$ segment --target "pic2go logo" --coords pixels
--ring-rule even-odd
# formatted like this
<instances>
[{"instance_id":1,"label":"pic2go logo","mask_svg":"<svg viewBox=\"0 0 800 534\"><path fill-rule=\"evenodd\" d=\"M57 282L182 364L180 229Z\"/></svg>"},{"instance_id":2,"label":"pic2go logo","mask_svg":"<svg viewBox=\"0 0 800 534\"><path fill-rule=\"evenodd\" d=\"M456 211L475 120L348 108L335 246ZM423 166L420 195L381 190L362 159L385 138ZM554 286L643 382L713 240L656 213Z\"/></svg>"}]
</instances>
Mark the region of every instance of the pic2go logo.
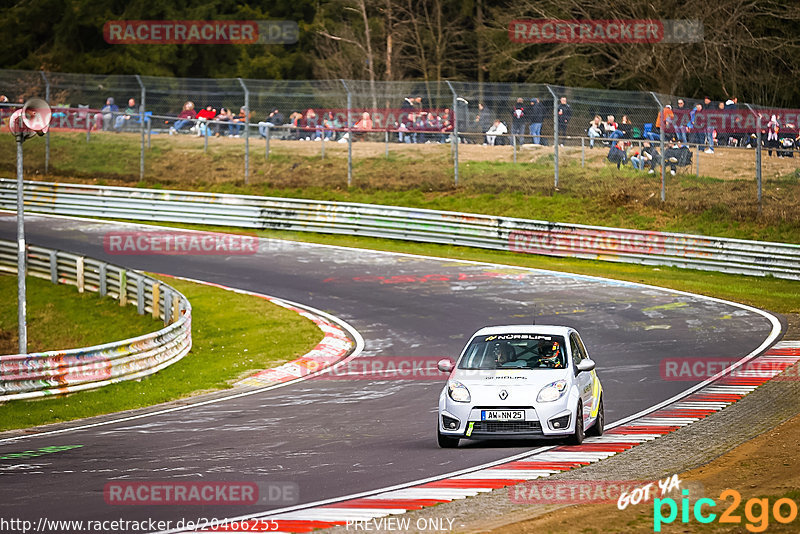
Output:
<instances>
[{"instance_id":1,"label":"pic2go logo","mask_svg":"<svg viewBox=\"0 0 800 534\"><path fill-rule=\"evenodd\" d=\"M768 498L752 498L745 502L744 513L746 521L745 528L751 532L763 532L769 527L770 513L778 523L785 524L791 523L797 518L798 512L797 503L788 498L781 498L775 501L770 509ZM681 522L685 524L690 522L690 511L697 522L705 524L713 522L717 519L717 514L711 511L718 504L711 498L699 498L692 507L689 500L689 491L684 488L680 506ZM662 524L671 524L678 518L679 506L673 498L656 498L653 503L654 509L653 528L655 532L661 532ZM719 499L726 501L730 499L731 503L719 516L719 523L732 524L742 524L742 517L736 513L742 500L741 494L737 490L727 489L720 494ZM665 516L665 507L667 511Z\"/></svg>"}]
</instances>

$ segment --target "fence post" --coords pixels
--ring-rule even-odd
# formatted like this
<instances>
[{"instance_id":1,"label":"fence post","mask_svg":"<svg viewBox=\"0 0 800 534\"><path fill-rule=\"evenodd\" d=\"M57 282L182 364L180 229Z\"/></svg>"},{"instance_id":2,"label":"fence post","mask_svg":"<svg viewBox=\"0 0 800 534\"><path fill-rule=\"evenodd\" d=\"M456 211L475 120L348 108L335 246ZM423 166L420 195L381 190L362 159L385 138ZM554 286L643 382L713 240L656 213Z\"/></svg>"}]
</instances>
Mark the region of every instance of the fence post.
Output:
<instances>
[{"instance_id":1,"label":"fence post","mask_svg":"<svg viewBox=\"0 0 800 534\"><path fill-rule=\"evenodd\" d=\"M351 106L352 102L351 97L351 93L344 79L339 79L347 92L347 102L346 121L348 141L348 161L347 165L348 167L347 184L350 188L352 181L352 143L351 112Z\"/></svg>"},{"instance_id":2,"label":"fence post","mask_svg":"<svg viewBox=\"0 0 800 534\"><path fill-rule=\"evenodd\" d=\"M762 117L760 113L756 113L750 104L746 104L751 113L756 116L757 122L757 144L755 154L756 175L757 185L757 196L759 213L762 213L762 137L761 133L762 123Z\"/></svg>"},{"instance_id":3,"label":"fence post","mask_svg":"<svg viewBox=\"0 0 800 534\"><path fill-rule=\"evenodd\" d=\"M24 180L23 157L23 136L17 135L16 140L17 202L17 239L18 247L17 251L18 305L18 338L19 354L27 354L27 302L26 298L27 292L26 280L27 272L27 247L24 228Z\"/></svg>"},{"instance_id":4,"label":"fence post","mask_svg":"<svg viewBox=\"0 0 800 534\"><path fill-rule=\"evenodd\" d=\"M204 128L204 153L206 153L207 155L208 147L208 141L209 125L210 121L207 120L201 124Z\"/></svg>"},{"instance_id":5,"label":"fence post","mask_svg":"<svg viewBox=\"0 0 800 534\"><path fill-rule=\"evenodd\" d=\"M458 98L457 93L449 80L445 80L453 96L453 103L451 113L452 113L453 127L452 143L454 163L454 183L457 188L459 181L459 146L458 123L457 116L458 118Z\"/></svg>"},{"instance_id":6,"label":"fence post","mask_svg":"<svg viewBox=\"0 0 800 534\"><path fill-rule=\"evenodd\" d=\"M86 110L86 140L88 144L90 142L90 138L91 122L92 119L90 111Z\"/></svg>"},{"instance_id":7,"label":"fence post","mask_svg":"<svg viewBox=\"0 0 800 534\"><path fill-rule=\"evenodd\" d=\"M585 168L585 138L581 136L581 166Z\"/></svg>"},{"instance_id":8,"label":"fence post","mask_svg":"<svg viewBox=\"0 0 800 534\"><path fill-rule=\"evenodd\" d=\"M661 164L661 201L665 202L665 169L666 171L665 162L665 151L664 147L665 141L664 131L666 122L663 113L664 108L655 93L651 91L650 93L658 107L658 112L661 117L661 122L659 138L660 138Z\"/></svg>"},{"instance_id":9,"label":"fence post","mask_svg":"<svg viewBox=\"0 0 800 534\"><path fill-rule=\"evenodd\" d=\"M165 286L163 294L163 322L166 327L169 323L170 317L171 293L167 286L166 288Z\"/></svg>"},{"instance_id":10,"label":"fence post","mask_svg":"<svg viewBox=\"0 0 800 534\"><path fill-rule=\"evenodd\" d=\"M389 159L389 127L387 123L385 133L385 159Z\"/></svg>"},{"instance_id":11,"label":"fence post","mask_svg":"<svg viewBox=\"0 0 800 534\"><path fill-rule=\"evenodd\" d=\"M160 316L160 284L156 282L157 283L153 283L151 292L152 296L151 314L154 319L158 319Z\"/></svg>"},{"instance_id":12,"label":"fence post","mask_svg":"<svg viewBox=\"0 0 800 534\"><path fill-rule=\"evenodd\" d=\"M270 144L271 130L270 126L266 126L265 147L265 160L269 159L270 148Z\"/></svg>"},{"instance_id":13,"label":"fence post","mask_svg":"<svg viewBox=\"0 0 800 534\"><path fill-rule=\"evenodd\" d=\"M141 132L140 155L140 180L144 180L145 168L145 136L146 124L145 106L146 90L140 76L136 73L135 77L140 87L141 92L139 109L140 109Z\"/></svg>"},{"instance_id":14,"label":"fence post","mask_svg":"<svg viewBox=\"0 0 800 534\"><path fill-rule=\"evenodd\" d=\"M125 269L121 269L119 275L119 290L120 306L125 306L127 303L127 272Z\"/></svg>"},{"instance_id":15,"label":"fence post","mask_svg":"<svg viewBox=\"0 0 800 534\"><path fill-rule=\"evenodd\" d=\"M544 85L553 97L553 116L554 126L553 124L554 132L553 142L554 154L554 188L558 189L559 183L559 138L558 104L559 102L555 93L549 85Z\"/></svg>"},{"instance_id":16,"label":"fence post","mask_svg":"<svg viewBox=\"0 0 800 534\"><path fill-rule=\"evenodd\" d=\"M320 138L321 144L321 159L325 160L325 136L326 138L324 127Z\"/></svg>"},{"instance_id":17,"label":"fence post","mask_svg":"<svg viewBox=\"0 0 800 534\"><path fill-rule=\"evenodd\" d=\"M516 164L517 162L517 141L516 143L517 135L512 133L511 137L513 148L513 163Z\"/></svg>"},{"instance_id":18,"label":"fence post","mask_svg":"<svg viewBox=\"0 0 800 534\"><path fill-rule=\"evenodd\" d=\"M51 250L49 254L50 270L51 279L51 283L58 284L58 258L57 251Z\"/></svg>"},{"instance_id":19,"label":"fence post","mask_svg":"<svg viewBox=\"0 0 800 534\"><path fill-rule=\"evenodd\" d=\"M76 260L76 283L77 289L79 293L84 293L85 284L84 261L84 257L78 257Z\"/></svg>"},{"instance_id":20,"label":"fence post","mask_svg":"<svg viewBox=\"0 0 800 534\"><path fill-rule=\"evenodd\" d=\"M45 168L44 172L46 176L49 172L50 148L50 132L49 128L45 135ZM50 105L50 84L48 79L44 71L39 71L45 83L45 101Z\"/></svg>"},{"instance_id":21,"label":"fence post","mask_svg":"<svg viewBox=\"0 0 800 534\"><path fill-rule=\"evenodd\" d=\"M144 315L145 311L144 286L144 280L142 276L138 276L136 284L137 294L137 313L140 315Z\"/></svg>"},{"instance_id":22,"label":"fence post","mask_svg":"<svg viewBox=\"0 0 800 534\"><path fill-rule=\"evenodd\" d=\"M696 146L696 176L699 177L700 169L700 146L699 142Z\"/></svg>"},{"instance_id":23,"label":"fence post","mask_svg":"<svg viewBox=\"0 0 800 534\"><path fill-rule=\"evenodd\" d=\"M244 91L245 101L244 105L245 109L245 129L244 133L245 141L245 151L244 174L244 184L247 185L249 178L249 121L250 117L249 98L249 91L242 78L237 78Z\"/></svg>"},{"instance_id":24,"label":"fence post","mask_svg":"<svg viewBox=\"0 0 800 534\"><path fill-rule=\"evenodd\" d=\"M98 268L99 288L99 294L102 296L106 296L107 292L107 264L103 262L100 263Z\"/></svg>"}]
</instances>

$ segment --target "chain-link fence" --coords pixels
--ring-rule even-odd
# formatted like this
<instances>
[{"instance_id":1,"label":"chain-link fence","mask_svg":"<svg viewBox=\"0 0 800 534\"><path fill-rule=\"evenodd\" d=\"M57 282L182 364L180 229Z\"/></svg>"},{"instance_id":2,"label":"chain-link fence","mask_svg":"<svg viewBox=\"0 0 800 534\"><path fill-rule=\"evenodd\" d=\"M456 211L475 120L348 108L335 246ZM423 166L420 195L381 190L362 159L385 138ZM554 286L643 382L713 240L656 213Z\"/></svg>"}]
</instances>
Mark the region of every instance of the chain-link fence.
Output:
<instances>
[{"instance_id":1,"label":"chain-link fence","mask_svg":"<svg viewBox=\"0 0 800 534\"><path fill-rule=\"evenodd\" d=\"M780 158L794 156L800 146L796 116L790 110L771 110L732 101L716 103L653 93L563 87L539 84L519 84L448 82L373 82L362 80L282 81L269 80L172 78L144 76L113 76L10 70L0 70L0 95L7 97L0 105L3 121L30 96L43 96L53 107L52 133L84 134L87 143L115 144L114 132L138 134L138 151L129 142L111 157L117 173L146 177L148 155L164 150L179 137L201 137L205 153L209 151L209 138L241 138L245 141L228 148L223 157L241 158L245 184L252 175L254 157L260 166L277 149L325 158L327 154L347 158L347 184L353 183L353 161L398 154L412 158L445 158L452 164L454 184L459 185L459 163L481 160L531 162L552 166L555 187L559 187L560 169L570 165L629 165L640 171L661 176L661 199L665 199L667 176L679 173L702 174L701 164L720 146L733 150L750 150L760 193L761 147ZM43 151L34 150L29 163L49 173L52 164L66 172L97 172L105 163L88 158L74 168L60 168L58 149L51 154L50 133ZM300 151L285 148L296 141L317 141ZM410 145L435 145L421 152L412 150ZM169 163L150 172L169 173Z\"/></svg>"}]
</instances>

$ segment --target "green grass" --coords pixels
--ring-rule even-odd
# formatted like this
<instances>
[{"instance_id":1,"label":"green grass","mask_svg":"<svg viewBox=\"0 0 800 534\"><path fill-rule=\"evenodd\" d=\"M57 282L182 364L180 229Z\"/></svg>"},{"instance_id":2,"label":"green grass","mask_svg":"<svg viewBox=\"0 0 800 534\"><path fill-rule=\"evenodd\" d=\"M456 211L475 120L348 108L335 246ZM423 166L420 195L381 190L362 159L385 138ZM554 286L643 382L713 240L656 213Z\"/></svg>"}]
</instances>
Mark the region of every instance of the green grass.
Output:
<instances>
[{"instance_id":1,"label":"green grass","mask_svg":"<svg viewBox=\"0 0 800 534\"><path fill-rule=\"evenodd\" d=\"M11 401L0 406L0 430L22 428L149 406L208 391L229 388L231 382L256 370L274 366L296 358L310 350L322 337L318 328L310 321L263 299L165 277L166 282L185 294L193 306L193 348L191 353L178 362L154 375L138 381L126 382L62 397L23 401ZM107 329L101 341L124 339L121 329L128 320L113 320L113 330ZM77 316L88 323L81 309L74 315L64 317L61 325L74 323ZM122 319L118 313L131 311L134 318L140 319L133 308L122 310L117 305L111 318ZM78 294L66 294L63 307L69 308ZM159 324L150 319L146 331L157 329ZM115 306L113 301L94 296L94 300Z\"/></svg>"},{"instance_id":2,"label":"green grass","mask_svg":"<svg viewBox=\"0 0 800 534\"><path fill-rule=\"evenodd\" d=\"M139 336L159 329L164 325L148 316L139 316L133 306L120 307L117 301L100 297L94 293L78 293L74 286L56 285L41 279L28 277L26 281L27 295L28 352L35 352L83 347ZM17 324L17 276L0 275L0 354L18 353Z\"/></svg>"}]
</instances>

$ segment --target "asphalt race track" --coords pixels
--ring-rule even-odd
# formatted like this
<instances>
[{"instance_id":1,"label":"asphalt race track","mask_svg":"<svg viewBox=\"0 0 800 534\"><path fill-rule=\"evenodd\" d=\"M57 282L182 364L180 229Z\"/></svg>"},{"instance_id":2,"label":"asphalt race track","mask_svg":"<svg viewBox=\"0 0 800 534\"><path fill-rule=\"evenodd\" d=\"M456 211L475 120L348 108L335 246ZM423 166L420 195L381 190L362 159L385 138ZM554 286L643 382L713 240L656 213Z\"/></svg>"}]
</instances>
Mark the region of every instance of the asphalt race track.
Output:
<instances>
[{"instance_id":1,"label":"asphalt race track","mask_svg":"<svg viewBox=\"0 0 800 534\"><path fill-rule=\"evenodd\" d=\"M487 324L522 323L565 324L579 328L605 387L606 417L609 422L637 412L689 388L694 382L661 380L659 364L666 357L743 357L758 347L772 332L772 322L756 311L700 297L618 282L540 271L263 239L259 254L234 256L158 256L108 255L103 250L103 234L110 230L132 230L129 225L26 216L28 243L84 254L134 268L205 280L292 300L330 313L352 324L365 339L365 349L358 358L456 357L470 333ZM546 443L471 442L456 450L439 450L435 441L436 407L442 380L363 379L311 380L249 396L180 411L86 429L0 442L0 455L55 446L82 445L76 448L28 459L0 459L0 506L3 516L24 519L140 519L223 518L269 510L272 506L112 506L105 503L102 490L108 481L214 481L289 482L299 486L299 503L308 503L404 483L508 457ZM15 240L15 216L0 214L0 238Z\"/></svg>"}]
</instances>

